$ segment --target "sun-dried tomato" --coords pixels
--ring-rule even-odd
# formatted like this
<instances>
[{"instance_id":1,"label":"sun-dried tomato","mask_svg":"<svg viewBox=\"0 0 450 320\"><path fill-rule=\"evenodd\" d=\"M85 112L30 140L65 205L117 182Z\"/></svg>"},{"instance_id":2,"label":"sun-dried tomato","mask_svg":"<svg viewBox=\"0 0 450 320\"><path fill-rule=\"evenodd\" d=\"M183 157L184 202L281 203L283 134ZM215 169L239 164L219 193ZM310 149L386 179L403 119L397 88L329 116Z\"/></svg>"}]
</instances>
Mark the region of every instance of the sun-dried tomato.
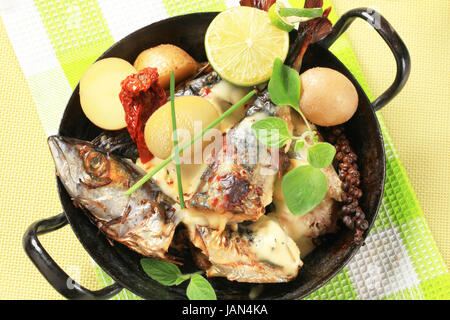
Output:
<instances>
[{"instance_id":1,"label":"sun-dried tomato","mask_svg":"<svg viewBox=\"0 0 450 320\"><path fill-rule=\"evenodd\" d=\"M158 81L159 75L156 68L152 68L148 67L135 74L129 76L121 82L121 90L119 97L124 109L126 116L127 129L132 139L136 144L142 163L145 163L152 159L153 157L146 144L144 134L145 125L149 117L161 106L166 102L167 98L164 89L159 85Z\"/></svg>"}]
</instances>

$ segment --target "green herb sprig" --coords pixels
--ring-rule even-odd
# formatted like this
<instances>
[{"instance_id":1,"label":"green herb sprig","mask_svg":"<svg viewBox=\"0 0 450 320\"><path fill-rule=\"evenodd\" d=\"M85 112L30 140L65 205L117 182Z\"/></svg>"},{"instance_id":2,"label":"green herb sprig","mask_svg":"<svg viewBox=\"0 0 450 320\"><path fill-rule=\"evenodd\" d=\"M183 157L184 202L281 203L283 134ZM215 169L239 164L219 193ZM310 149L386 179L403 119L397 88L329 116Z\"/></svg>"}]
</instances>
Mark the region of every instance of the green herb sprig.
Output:
<instances>
[{"instance_id":1,"label":"green herb sprig","mask_svg":"<svg viewBox=\"0 0 450 320\"><path fill-rule=\"evenodd\" d=\"M175 93L175 75L172 69L170 80L170 87L171 109L171 113L173 133L174 146L175 162L176 167L177 179L179 199L181 209L185 209L183 189L182 186L181 173L180 160L178 146L178 138L176 121L175 104L174 91Z\"/></svg>"},{"instance_id":2,"label":"green herb sprig","mask_svg":"<svg viewBox=\"0 0 450 320\"><path fill-rule=\"evenodd\" d=\"M292 214L297 215L303 215L315 208L325 197L328 187L328 182L326 176L320 169L328 167L332 162L336 152L335 148L331 144L324 142L318 142L318 137L317 132L312 130L307 120L300 109L300 96L301 82L300 77L297 71L283 64L281 60L277 58L274 62L273 72L268 87L269 95L272 101L278 105L289 105L298 112L303 119L308 129L299 137L291 135L285 121L276 117L269 117L261 120L253 124L252 128L256 136L260 142L270 148L280 148L290 141L295 141L294 151L299 152L306 147L308 164L300 166L290 171L283 177L282 184L282 191L286 205Z\"/></svg>"},{"instance_id":3,"label":"green herb sprig","mask_svg":"<svg viewBox=\"0 0 450 320\"><path fill-rule=\"evenodd\" d=\"M268 88L270 99L277 105L289 105L297 111L303 119L308 128L308 131L312 131L308 121L301 111L300 108L301 81L299 73L294 69L286 66L280 58L275 59L271 77L269 81Z\"/></svg>"},{"instance_id":4,"label":"green herb sprig","mask_svg":"<svg viewBox=\"0 0 450 320\"><path fill-rule=\"evenodd\" d=\"M282 16L287 17L298 17L300 21L305 21L305 18L313 18L322 17L323 13L323 9L321 8L280 8L278 13Z\"/></svg>"},{"instance_id":5,"label":"green herb sprig","mask_svg":"<svg viewBox=\"0 0 450 320\"><path fill-rule=\"evenodd\" d=\"M178 266L172 263L150 258L141 259L141 265L144 271L149 277L163 285L168 286L178 285L187 280L190 280L186 292L187 297L191 300L217 300L217 298L214 290L210 283L201 275L202 271L186 274L182 274Z\"/></svg>"},{"instance_id":6,"label":"green herb sprig","mask_svg":"<svg viewBox=\"0 0 450 320\"><path fill-rule=\"evenodd\" d=\"M210 130L244 104L256 94L256 90L251 90L248 94L227 110L220 116L205 128L204 128L200 134L191 139L191 141L180 148L178 154L181 153L188 148ZM168 157L168 158L163 161L156 167L149 172L124 193L127 195L130 195L138 189L175 158L175 152Z\"/></svg>"},{"instance_id":7,"label":"green herb sprig","mask_svg":"<svg viewBox=\"0 0 450 320\"><path fill-rule=\"evenodd\" d=\"M284 7L284 4L277 1L276 3L272 4L268 11L269 18L274 25L282 30L289 32L295 28L296 23L304 22L315 18L322 17L323 13L322 8L288 8Z\"/></svg>"}]
</instances>

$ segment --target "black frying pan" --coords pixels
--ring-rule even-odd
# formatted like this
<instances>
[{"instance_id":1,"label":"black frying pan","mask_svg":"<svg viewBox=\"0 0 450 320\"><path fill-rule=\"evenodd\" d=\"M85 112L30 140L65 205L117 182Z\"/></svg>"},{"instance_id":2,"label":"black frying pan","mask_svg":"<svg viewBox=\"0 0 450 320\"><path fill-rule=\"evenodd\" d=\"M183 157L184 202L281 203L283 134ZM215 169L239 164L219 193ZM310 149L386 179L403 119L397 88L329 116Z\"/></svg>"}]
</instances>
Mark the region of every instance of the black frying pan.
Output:
<instances>
[{"instance_id":1,"label":"black frying pan","mask_svg":"<svg viewBox=\"0 0 450 320\"><path fill-rule=\"evenodd\" d=\"M302 71L317 66L333 68L347 76L356 87L359 97L359 104L356 114L345 125L346 133L359 158L358 163L361 173L361 187L365 195L360 200L360 204L371 227L375 220L381 200L385 181L385 158L382 134L375 113L392 99L403 87L409 75L410 69L410 56L403 42L391 26L383 17L372 10L362 8L350 11L341 17L334 27L333 32L319 43L310 46L304 57ZM23 237L23 246L28 256L51 285L67 299L104 299L112 297L125 287L145 299L185 299L186 284L170 287L163 286L149 278L140 267L138 254L119 244L111 245L105 237L80 209L76 208L59 180L57 180L59 194L64 212L54 217L38 221L30 226ZM381 96L371 103L351 73L328 49L341 34L348 28L355 18L362 18L371 24L386 42L392 51L397 63L397 73L394 82ZM132 63L142 50L163 43L170 43L182 47L198 61L206 61L203 40L206 28L217 13L196 13L171 18L152 24L133 33L115 44L99 58L120 57ZM360 247L352 243L353 232L347 229L339 231L332 241L324 242L304 259L304 266L294 281L282 284L267 284L259 299L289 299L302 298L322 286L341 270L357 251ZM48 254L36 236L57 230L69 223L86 250L101 268L109 274L117 283L97 291L91 291L72 281ZM59 128L60 135L90 140L100 133L100 129L95 126L85 117L80 105L78 85L68 103ZM219 299L247 299L252 284L231 282L223 278L210 278ZM366 237L370 227L363 236Z\"/></svg>"}]
</instances>

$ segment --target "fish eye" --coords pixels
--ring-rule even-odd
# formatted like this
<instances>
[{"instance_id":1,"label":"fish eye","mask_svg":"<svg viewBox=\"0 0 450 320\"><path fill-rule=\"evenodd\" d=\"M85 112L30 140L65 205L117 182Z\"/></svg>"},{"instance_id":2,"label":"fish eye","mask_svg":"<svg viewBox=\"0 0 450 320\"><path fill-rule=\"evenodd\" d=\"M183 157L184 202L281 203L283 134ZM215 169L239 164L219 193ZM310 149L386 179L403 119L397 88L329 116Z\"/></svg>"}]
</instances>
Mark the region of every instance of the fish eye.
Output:
<instances>
[{"instance_id":1,"label":"fish eye","mask_svg":"<svg viewBox=\"0 0 450 320\"><path fill-rule=\"evenodd\" d=\"M102 162L102 156L103 155L98 154L94 155L90 158L89 163L90 168L94 169L93 170L97 169L101 166Z\"/></svg>"},{"instance_id":2,"label":"fish eye","mask_svg":"<svg viewBox=\"0 0 450 320\"><path fill-rule=\"evenodd\" d=\"M108 162L104 154L101 153L94 150L92 150L84 154L84 166L87 173L92 176L99 177L100 177L107 173L109 168L108 167Z\"/></svg>"}]
</instances>

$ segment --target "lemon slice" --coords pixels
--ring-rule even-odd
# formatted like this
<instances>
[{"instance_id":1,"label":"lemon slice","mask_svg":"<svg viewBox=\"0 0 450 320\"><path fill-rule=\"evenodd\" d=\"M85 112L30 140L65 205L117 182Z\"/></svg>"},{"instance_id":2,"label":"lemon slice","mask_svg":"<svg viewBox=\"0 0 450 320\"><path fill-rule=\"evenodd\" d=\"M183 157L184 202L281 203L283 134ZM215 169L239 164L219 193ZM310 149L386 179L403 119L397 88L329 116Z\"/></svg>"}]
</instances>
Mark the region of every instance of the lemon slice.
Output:
<instances>
[{"instance_id":1,"label":"lemon slice","mask_svg":"<svg viewBox=\"0 0 450 320\"><path fill-rule=\"evenodd\" d=\"M243 6L231 8L217 15L208 28L205 37L205 49L210 64L219 75L226 80L238 86L253 86L268 81L271 75L274 61L278 56L283 62L287 55L289 47L289 39L288 32L281 30L272 24L266 11Z\"/></svg>"}]
</instances>

